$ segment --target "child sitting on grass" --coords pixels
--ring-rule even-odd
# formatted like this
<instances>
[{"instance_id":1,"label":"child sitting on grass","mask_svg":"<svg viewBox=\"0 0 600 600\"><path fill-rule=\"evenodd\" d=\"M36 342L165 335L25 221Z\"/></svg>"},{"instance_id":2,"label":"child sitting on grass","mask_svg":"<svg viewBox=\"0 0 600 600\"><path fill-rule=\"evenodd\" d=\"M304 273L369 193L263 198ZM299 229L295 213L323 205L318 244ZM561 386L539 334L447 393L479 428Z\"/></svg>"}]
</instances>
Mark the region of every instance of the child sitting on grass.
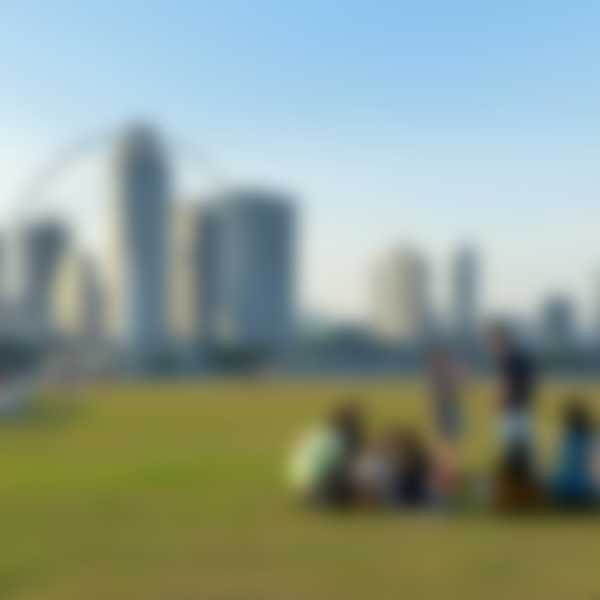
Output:
<instances>
[{"instance_id":1,"label":"child sitting on grass","mask_svg":"<svg viewBox=\"0 0 600 600\"><path fill-rule=\"evenodd\" d=\"M387 433L377 437L374 441L367 445L357 457L352 467L352 481L355 502L359 507L370 508L387 504L389 499L396 458L394 440L391 434Z\"/></svg>"},{"instance_id":2,"label":"child sitting on grass","mask_svg":"<svg viewBox=\"0 0 600 600\"><path fill-rule=\"evenodd\" d=\"M544 504L544 494L534 467L529 444L516 442L507 447L504 451L493 479L492 490L492 501L495 508L502 512L512 512L529 511L541 508Z\"/></svg>"},{"instance_id":3,"label":"child sitting on grass","mask_svg":"<svg viewBox=\"0 0 600 600\"><path fill-rule=\"evenodd\" d=\"M432 463L429 452L421 436L410 430L397 432L395 439L395 469L392 477L390 498L393 504L398 506L423 507L430 504L432 499L431 483L432 479Z\"/></svg>"}]
</instances>

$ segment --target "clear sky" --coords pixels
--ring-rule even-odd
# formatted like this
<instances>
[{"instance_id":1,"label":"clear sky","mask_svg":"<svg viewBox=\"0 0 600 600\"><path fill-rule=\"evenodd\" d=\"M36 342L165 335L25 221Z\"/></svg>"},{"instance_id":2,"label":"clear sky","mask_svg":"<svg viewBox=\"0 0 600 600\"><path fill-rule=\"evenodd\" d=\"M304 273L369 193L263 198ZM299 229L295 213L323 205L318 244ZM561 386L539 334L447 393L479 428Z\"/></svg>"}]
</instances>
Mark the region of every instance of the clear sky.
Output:
<instances>
[{"instance_id":1,"label":"clear sky","mask_svg":"<svg viewBox=\"0 0 600 600\"><path fill-rule=\"evenodd\" d=\"M160 125L168 135L205 147L233 177L242 181L262 181L297 192L301 208L303 235L302 267L303 299L307 306L359 317L366 313L366 270L373 255L390 243L406 241L420 246L431 258L439 298L445 288L449 255L463 238L480 244L486 269L486 302L490 308L531 310L546 292L566 290L590 308L594 271L600 271L599 207L600 160L600 2L535 1L353 0L128 1L2 0L0 4L0 198L5 216L15 209L15 194L38 167L60 147L82 136L142 116ZM88 190L80 185L75 202Z\"/></svg>"}]
</instances>

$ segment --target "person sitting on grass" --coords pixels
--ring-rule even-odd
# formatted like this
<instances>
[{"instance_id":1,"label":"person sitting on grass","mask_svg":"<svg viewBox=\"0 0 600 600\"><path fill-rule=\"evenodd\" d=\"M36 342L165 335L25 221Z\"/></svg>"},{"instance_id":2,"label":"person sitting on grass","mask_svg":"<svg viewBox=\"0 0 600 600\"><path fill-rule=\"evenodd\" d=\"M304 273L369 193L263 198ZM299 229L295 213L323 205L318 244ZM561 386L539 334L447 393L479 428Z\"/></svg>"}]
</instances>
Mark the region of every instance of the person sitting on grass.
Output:
<instances>
[{"instance_id":1,"label":"person sitting on grass","mask_svg":"<svg viewBox=\"0 0 600 600\"><path fill-rule=\"evenodd\" d=\"M551 490L554 501L563 508L582 508L589 507L597 501L599 497L594 478L594 463L597 458L598 440L592 418L582 399L576 396L571 396L568 400L564 409L563 418L562 434L559 446L557 466L551 482Z\"/></svg>"},{"instance_id":2,"label":"person sitting on grass","mask_svg":"<svg viewBox=\"0 0 600 600\"><path fill-rule=\"evenodd\" d=\"M351 469L352 481L356 506L370 508L386 504L389 497L394 458L392 440L389 435L382 435L367 445L361 453L357 456Z\"/></svg>"},{"instance_id":3,"label":"person sitting on grass","mask_svg":"<svg viewBox=\"0 0 600 600\"><path fill-rule=\"evenodd\" d=\"M544 503L544 494L535 471L531 454L531 446L525 441L519 441L505 448L498 467L493 479L492 490L492 499L493 505L498 511L507 512L527 511L541 508Z\"/></svg>"},{"instance_id":4,"label":"person sitting on grass","mask_svg":"<svg viewBox=\"0 0 600 600\"><path fill-rule=\"evenodd\" d=\"M408 486L404 484L405 478L409 479L410 462L412 455L410 449L414 436L399 428L390 428L371 442L357 458L352 469L352 478L356 504L363 507L384 506L399 504Z\"/></svg>"},{"instance_id":5,"label":"person sitting on grass","mask_svg":"<svg viewBox=\"0 0 600 600\"><path fill-rule=\"evenodd\" d=\"M397 432L393 441L395 450L394 471L392 477L390 499L393 504L402 507L422 507L429 504L431 500L432 465L428 450L422 438L415 432L407 430Z\"/></svg>"},{"instance_id":6,"label":"person sitting on grass","mask_svg":"<svg viewBox=\"0 0 600 600\"><path fill-rule=\"evenodd\" d=\"M305 500L321 504L338 506L350 504L354 500L350 474L351 465L362 448L364 435L364 419L361 411L354 402L347 401L334 409L324 425L306 434L293 451L290 466L290 482L295 493Z\"/></svg>"}]
</instances>

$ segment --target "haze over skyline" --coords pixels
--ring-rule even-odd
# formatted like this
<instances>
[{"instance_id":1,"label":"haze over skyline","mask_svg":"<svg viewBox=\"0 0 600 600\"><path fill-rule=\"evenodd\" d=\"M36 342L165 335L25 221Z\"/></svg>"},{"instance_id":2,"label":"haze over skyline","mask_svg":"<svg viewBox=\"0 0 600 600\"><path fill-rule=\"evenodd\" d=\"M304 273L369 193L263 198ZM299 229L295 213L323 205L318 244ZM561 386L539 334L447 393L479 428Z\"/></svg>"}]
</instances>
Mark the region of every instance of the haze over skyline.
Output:
<instances>
[{"instance_id":1,"label":"haze over skyline","mask_svg":"<svg viewBox=\"0 0 600 600\"><path fill-rule=\"evenodd\" d=\"M304 2L300 4L268 1L209 4L129 1L125 6L90 1L41 3L8 1L0 5L0 215L6 220L15 210L16 194L57 149L89 133L115 127L141 115L172 136L206 149L235 181L256 181L293 191L299 199L302 224L303 305L345 316L364 317L367 309L367 269L373 256L391 243L412 242L432 259L437 284L447 285L450 254L462 240L476 242L482 251L486 306L492 309L536 310L545 293L565 290L583 304L592 300L592 274L600 269L600 244L597 238L600 145L600 83L594 77L600 57L600 6L591 2L504 2L501 7L472 2L366 3ZM63 196L75 215L82 194L101 194L100 168L81 169L51 193Z\"/></svg>"}]
</instances>

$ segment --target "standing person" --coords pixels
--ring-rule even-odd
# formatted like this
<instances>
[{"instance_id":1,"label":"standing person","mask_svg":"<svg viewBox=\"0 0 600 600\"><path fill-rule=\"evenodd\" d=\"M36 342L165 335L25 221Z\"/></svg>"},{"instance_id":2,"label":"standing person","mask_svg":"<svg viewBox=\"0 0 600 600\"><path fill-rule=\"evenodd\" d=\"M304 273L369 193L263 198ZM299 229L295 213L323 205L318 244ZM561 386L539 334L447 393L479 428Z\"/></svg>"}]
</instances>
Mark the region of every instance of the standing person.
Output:
<instances>
[{"instance_id":1,"label":"standing person","mask_svg":"<svg viewBox=\"0 0 600 600\"><path fill-rule=\"evenodd\" d=\"M463 434L464 422L462 402L462 387L464 380L464 374L457 361L446 348L439 346L432 351L429 358L429 381L431 393L433 418L436 431L436 457L434 473L435 487L442 496L448 494L456 485L459 479L458 442Z\"/></svg>"},{"instance_id":2,"label":"standing person","mask_svg":"<svg viewBox=\"0 0 600 600\"><path fill-rule=\"evenodd\" d=\"M495 358L500 381L499 400L500 422L500 437L504 446L511 446L515 444L531 446L532 438L531 414L533 405L536 382L536 370L531 356L515 339L509 330L503 325L495 325L490 328L489 339L491 350Z\"/></svg>"},{"instance_id":3,"label":"standing person","mask_svg":"<svg viewBox=\"0 0 600 600\"><path fill-rule=\"evenodd\" d=\"M460 436L463 430L463 418L461 402L461 388L463 381L463 374L457 362L447 349L438 346L430 355L429 366L429 375L432 400L433 415L437 433L440 439L449 444L454 444Z\"/></svg>"}]
</instances>

